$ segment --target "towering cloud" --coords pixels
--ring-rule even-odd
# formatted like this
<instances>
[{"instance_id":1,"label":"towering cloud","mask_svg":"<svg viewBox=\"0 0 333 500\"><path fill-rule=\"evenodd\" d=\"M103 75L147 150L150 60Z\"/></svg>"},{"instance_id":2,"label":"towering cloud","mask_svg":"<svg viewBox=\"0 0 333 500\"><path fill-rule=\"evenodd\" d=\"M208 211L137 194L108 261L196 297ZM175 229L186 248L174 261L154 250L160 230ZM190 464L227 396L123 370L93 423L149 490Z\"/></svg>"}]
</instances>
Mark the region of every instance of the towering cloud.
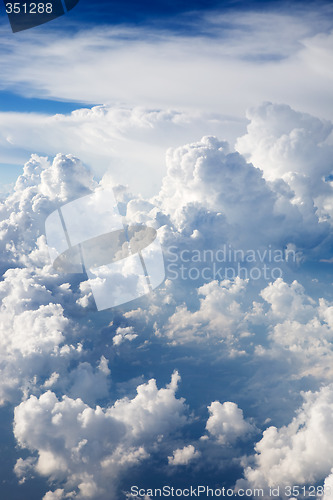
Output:
<instances>
[{"instance_id":1,"label":"towering cloud","mask_svg":"<svg viewBox=\"0 0 333 500\"><path fill-rule=\"evenodd\" d=\"M331 481L332 452L328 437L332 426L332 365L333 311L330 273L315 274L317 269L330 265L331 219L328 202L332 192L328 161L330 124L282 106L266 104L251 112L248 133L238 141L239 152L233 152L226 142L210 136L168 151L167 172L161 191L151 200L129 194L124 186L114 187L121 213L131 222L140 222L154 228L164 246L168 279L149 296L108 311L96 312L87 275L61 274L51 267L44 232L45 218L60 206L93 190L112 185L108 175L98 182L77 157L58 155L51 161L34 155L25 167L12 192L1 205L1 268L4 276L0 284L1 311L0 356L2 375L0 385L1 403L9 402L15 409L14 436L24 452L14 468L21 482L37 473L52 483L43 500L58 500L70 497L117 500L128 471L165 470L177 476L185 465L190 474L193 467L207 472L213 461L228 456L229 463L237 463L240 478L240 456L248 455L240 485L281 485L286 482ZM279 266L282 276L254 278L250 276L210 277L203 269L213 267L214 262L237 269L239 262L247 269L269 263ZM190 409L176 392L180 378L176 370L168 384L166 378L175 368L183 375L182 395L192 403ZM228 250L252 251L255 261L243 262L242 256L228 257ZM181 276L180 265L197 267L198 279ZM265 428L269 419L273 420L253 452L248 451L260 428ZM304 402L291 422L300 389L305 389ZM282 256L276 265L269 253L276 251ZM295 262L285 258L288 251L294 252ZM315 172L317 158L320 162L320 180ZM227 252L227 262L220 259L224 245ZM192 386L192 378L198 382L195 390Z\"/></svg>"}]
</instances>

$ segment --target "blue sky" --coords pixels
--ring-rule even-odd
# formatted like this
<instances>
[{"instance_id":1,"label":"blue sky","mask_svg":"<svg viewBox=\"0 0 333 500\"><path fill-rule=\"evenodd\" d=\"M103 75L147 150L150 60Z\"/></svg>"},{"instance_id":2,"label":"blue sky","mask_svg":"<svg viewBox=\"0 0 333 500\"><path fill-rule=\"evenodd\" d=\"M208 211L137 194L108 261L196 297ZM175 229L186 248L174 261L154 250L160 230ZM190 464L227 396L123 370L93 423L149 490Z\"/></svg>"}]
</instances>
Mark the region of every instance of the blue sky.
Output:
<instances>
[{"instance_id":1,"label":"blue sky","mask_svg":"<svg viewBox=\"0 0 333 500\"><path fill-rule=\"evenodd\" d=\"M333 484L331 435L333 410L332 359L333 322L332 261L333 242L332 173L332 67L333 11L331 2L232 1L118 2L82 0L67 14L43 26L13 34L3 8L0 14L0 164L1 202L0 361L0 414L2 467L0 493L7 500L62 500L67 499L122 500L134 481L143 488L159 487L166 482L178 487L206 483L213 487L264 487L289 484ZM114 308L97 311L88 276L59 273L52 268L45 236L45 219L60 207L86 194L87 190L113 189L128 224L146 224L156 229L165 256L166 280L151 294ZM218 251L227 246L243 251L256 251L256 262L218 261ZM213 275L215 266L232 271L243 265L243 274L257 268L260 278ZM259 258L267 251L294 252L294 261ZM262 275L263 266L276 267L277 275ZM200 260L206 250L213 252L214 262ZM193 269L199 277L190 279ZM179 274L183 264L185 277Z\"/></svg>"},{"instance_id":2,"label":"blue sky","mask_svg":"<svg viewBox=\"0 0 333 500\"><path fill-rule=\"evenodd\" d=\"M242 0L215 0L205 1L201 0L193 2L185 0L179 2L173 1L160 1L156 2L148 1L143 1L139 3L132 1L120 2L116 1L100 0L93 2L86 0L80 0L75 9L67 13L68 19L75 22L78 21L86 23L101 24L108 23L108 24L131 23L137 24L142 23L146 24L151 23L157 23L162 29L166 24L169 27L173 26L175 31L181 29L182 23L181 17L185 15L194 19L202 13L211 10L235 11L258 9L267 9L282 10L293 9L303 5L301 1L292 2L277 0L272 0L268 1L260 0L249 2ZM306 2L309 7L316 5L318 6L318 2ZM320 1L319 5L326 3ZM178 19L178 23L172 24Z\"/></svg>"}]
</instances>

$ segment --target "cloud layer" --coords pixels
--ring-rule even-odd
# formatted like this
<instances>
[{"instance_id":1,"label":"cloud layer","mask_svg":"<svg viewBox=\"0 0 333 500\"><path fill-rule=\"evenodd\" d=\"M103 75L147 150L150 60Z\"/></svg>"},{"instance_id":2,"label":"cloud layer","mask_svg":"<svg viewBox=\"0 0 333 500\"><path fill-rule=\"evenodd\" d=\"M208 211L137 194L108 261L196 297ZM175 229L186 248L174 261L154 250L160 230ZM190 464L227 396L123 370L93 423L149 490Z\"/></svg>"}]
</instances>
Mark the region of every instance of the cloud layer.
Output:
<instances>
[{"instance_id":1,"label":"cloud layer","mask_svg":"<svg viewBox=\"0 0 333 500\"><path fill-rule=\"evenodd\" d=\"M60 206L97 188L110 188L113 180L107 175L99 182L76 156L59 154L52 160L35 155L27 163L12 192L1 205L2 262L0 355L3 375L0 386L1 402L15 406L14 434L19 447L25 450L16 457L15 473L22 484L37 473L51 484L43 500L75 498L116 499L129 489L129 481L138 474L148 481L147 470L179 479L181 473L207 475L218 466L218 473L227 474L231 463L239 485L270 486L288 482L331 481L331 448L327 443L331 430L333 307L330 273L317 273L323 264L329 270L332 220L326 205L331 193L328 135L332 124L269 102L252 111L248 132L237 143L247 157L231 150L227 142L211 136L168 150L167 171L160 192L148 199L129 193L123 185L113 186L120 210L129 223L139 222L155 228L165 251L167 280L149 296L117 308L97 313L87 275L58 274L51 266L44 234L45 218ZM268 264L280 268L281 276L206 277L213 264L248 270ZM195 280L180 276L181 265L195 267L200 273ZM306 142L314 153L303 158L302 144ZM320 179L310 190L319 168L316 161L320 161ZM176 395L181 373L184 382ZM304 184L289 181L299 176ZM279 252L280 260L274 261L274 252Z\"/></svg>"}]
</instances>

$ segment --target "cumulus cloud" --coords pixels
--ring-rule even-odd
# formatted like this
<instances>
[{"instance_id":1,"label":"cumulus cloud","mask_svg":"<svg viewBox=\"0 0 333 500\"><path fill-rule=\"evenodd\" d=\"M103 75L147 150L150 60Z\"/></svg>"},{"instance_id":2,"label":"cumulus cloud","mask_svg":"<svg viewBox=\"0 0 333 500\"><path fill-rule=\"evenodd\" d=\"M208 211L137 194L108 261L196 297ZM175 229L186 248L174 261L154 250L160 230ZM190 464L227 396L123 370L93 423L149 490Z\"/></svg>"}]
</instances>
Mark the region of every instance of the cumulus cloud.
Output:
<instances>
[{"instance_id":1,"label":"cumulus cloud","mask_svg":"<svg viewBox=\"0 0 333 500\"><path fill-rule=\"evenodd\" d=\"M220 248L222 243L228 242L235 248L258 248L270 245L281 248L290 243L302 248L315 248L328 237L330 228L326 221L321 220L312 201L310 205L306 203L306 193L304 200L306 207L301 209L293 200L293 195L287 183L282 180L276 184L269 183L264 179L260 164L247 163L242 155L231 152L228 144L213 137L204 137L201 141L170 150L167 156L167 174L164 179L161 191L157 200L164 212L170 215L172 222L181 233L195 240L195 245L216 245Z\"/></svg>"},{"instance_id":2,"label":"cumulus cloud","mask_svg":"<svg viewBox=\"0 0 333 500\"><path fill-rule=\"evenodd\" d=\"M172 216L172 219L180 229L185 226L189 214L186 209L196 210L198 206L224 215L231 233L230 226L236 228L242 221L242 225L251 224L250 215L256 201L258 205L259 219L258 224L262 223L267 227L260 213L264 213L268 217L272 213L274 202L274 196L263 180L260 170L247 163L242 156L236 153L231 153L228 144L213 137L205 137L199 142L187 145L170 151L167 157L168 172L164 180L160 196L163 209Z\"/></svg>"},{"instance_id":3,"label":"cumulus cloud","mask_svg":"<svg viewBox=\"0 0 333 500\"><path fill-rule=\"evenodd\" d=\"M105 105L78 109L67 115L60 114L48 115L33 113L0 113L0 142L3 146L0 155L0 163L21 163L26 161L27 157L36 152L47 155L55 155L60 151L67 153L74 152L84 162L89 165L90 169L96 176L102 177L108 170L112 176L114 184L125 184L149 197L158 191L165 172L165 152L171 146L181 145L206 133L226 136L232 143L237 136L245 131L245 121L211 113L144 108L137 106ZM142 172L140 176L135 176L138 171ZM145 181L149 177L149 184Z\"/></svg>"},{"instance_id":4,"label":"cumulus cloud","mask_svg":"<svg viewBox=\"0 0 333 500\"><path fill-rule=\"evenodd\" d=\"M159 436L159 442L187 423L186 408L183 398L177 399L175 395L180 377L174 372L170 384L159 390L154 379L137 387L137 396L132 399L126 398L116 401L112 406L105 408L88 406L80 399L73 399L65 395L60 401L53 392L48 391L39 397L32 396L20 404L15 410L14 434L20 446L38 454L33 465L31 458L19 460L16 466L16 473L21 478L33 471L54 481L62 481L65 487L46 494L44 499L64 498L60 495L76 492L77 498L110 498L110 489L114 492L117 474L148 458L150 451Z\"/></svg>"},{"instance_id":5,"label":"cumulus cloud","mask_svg":"<svg viewBox=\"0 0 333 500\"><path fill-rule=\"evenodd\" d=\"M212 347L221 355L231 358L253 355L255 362L260 364L264 359L279 360L284 364L288 359L288 368L284 375L287 378L301 379L310 376L319 381L331 380L332 372L332 350L331 341L333 337L332 320L332 301L322 298L313 299L299 282L295 281L289 283L281 278L265 285L257 296L252 283L237 278L234 280L212 281L196 289L197 302L193 311L193 301L185 300L181 305L167 304L168 312L165 316L165 308L154 307L146 312L145 324L152 322L157 336L167 339L169 344L175 346L195 343ZM140 321L140 310L126 314L130 322L135 318ZM170 297L171 287L168 291L166 297Z\"/></svg>"},{"instance_id":6,"label":"cumulus cloud","mask_svg":"<svg viewBox=\"0 0 333 500\"><path fill-rule=\"evenodd\" d=\"M329 138L332 134L333 126L332 121L322 120L305 113L295 111L289 106L269 103L265 103L248 111L248 117L250 121L247 134L237 140L236 147L239 152L243 154L256 166L262 169L266 179L273 181L281 178L292 190L292 202L297 205L304 216L310 221L311 215L315 209L321 220L332 219L332 185L330 181L332 173L332 156L333 148Z\"/></svg>"},{"instance_id":7,"label":"cumulus cloud","mask_svg":"<svg viewBox=\"0 0 333 500\"><path fill-rule=\"evenodd\" d=\"M333 420L332 418L333 392L331 384L316 392L308 392L303 395L305 401L290 424L280 428L270 427L264 431L262 439L256 445L255 449L254 464L245 468L245 477L247 484L257 487L314 484L321 480L330 473L333 456L333 448L330 437L332 433ZM240 487L245 481L239 481Z\"/></svg>"},{"instance_id":8,"label":"cumulus cloud","mask_svg":"<svg viewBox=\"0 0 333 500\"><path fill-rule=\"evenodd\" d=\"M305 294L304 287L296 281L293 282L289 285L280 278L273 283L269 283L267 287L261 291L261 295L266 302L270 304L270 310L273 316L278 319L300 320L305 322L313 316L315 303L313 299Z\"/></svg>"},{"instance_id":9,"label":"cumulus cloud","mask_svg":"<svg viewBox=\"0 0 333 500\"><path fill-rule=\"evenodd\" d=\"M126 340L131 341L138 337L138 335L134 333L134 328L132 327L118 327L116 331L116 335L113 338L113 344L117 346L124 342Z\"/></svg>"},{"instance_id":10,"label":"cumulus cloud","mask_svg":"<svg viewBox=\"0 0 333 500\"><path fill-rule=\"evenodd\" d=\"M323 499L326 500L331 500L333 496L333 472L325 479L324 484L324 494Z\"/></svg>"},{"instance_id":11,"label":"cumulus cloud","mask_svg":"<svg viewBox=\"0 0 333 500\"><path fill-rule=\"evenodd\" d=\"M245 437L254 432L254 426L249 422L244 419L243 412L234 402L224 402L223 404L218 401L213 401L208 408L210 415L207 421L206 428L210 435L220 444L231 444L239 438Z\"/></svg>"},{"instance_id":12,"label":"cumulus cloud","mask_svg":"<svg viewBox=\"0 0 333 500\"><path fill-rule=\"evenodd\" d=\"M173 455L168 457L168 461L169 465L175 466L180 465L187 465L193 460L199 457L200 456L200 452L192 445L188 445L183 448L176 449L173 453Z\"/></svg>"},{"instance_id":13,"label":"cumulus cloud","mask_svg":"<svg viewBox=\"0 0 333 500\"><path fill-rule=\"evenodd\" d=\"M246 287L246 282L237 277L235 281L226 280L221 282L213 281L204 285L198 289L198 295L204 297L200 299L200 305L196 311L192 312L184 305L177 306L175 312L169 319L164 329L164 333L171 342L175 344L195 341L226 341L236 345L236 341L235 336L241 336L247 333L245 328L241 321L242 311L240 301ZM237 351L231 351L235 354Z\"/></svg>"},{"instance_id":14,"label":"cumulus cloud","mask_svg":"<svg viewBox=\"0 0 333 500\"><path fill-rule=\"evenodd\" d=\"M44 495L43 500L61 500L65 498L63 489L58 489L53 492L48 492Z\"/></svg>"},{"instance_id":15,"label":"cumulus cloud","mask_svg":"<svg viewBox=\"0 0 333 500\"><path fill-rule=\"evenodd\" d=\"M29 270L16 268L6 271L0 289L0 294L2 299L1 314L1 349L2 377L0 387L1 403L11 398L27 384L41 383L41 379L33 381L35 377L39 378L42 373L47 376L54 371L63 369L64 364L78 352L79 346L69 345L65 347L65 340L66 332L70 332L71 322L64 314L62 305L54 301L51 291L44 284L48 277L47 274L36 276ZM46 358L50 360L48 369L44 368ZM58 283L54 283L54 288L60 292ZM20 371L16 370L19 363Z\"/></svg>"},{"instance_id":16,"label":"cumulus cloud","mask_svg":"<svg viewBox=\"0 0 333 500\"><path fill-rule=\"evenodd\" d=\"M45 232L45 217L61 204L84 195L96 186L93 180L92 175L82 162L72 155L64 155L58 154L51 163L46 158L33 155L25 165L22 174L18 178L13 191L0 205L0 221L1 247L5 256L5 265L12 265L19 262L25 265L33 264L40 266L44 263L47 253L43 236Z\"/></svg>"},{"instance_id":17,"label":"cumulus cloud","mask_svg":"<svg viewBox=\"0 0 333 500\"><path fill-rule=\"evenodd\" d=\"M29 457L18 460L15 470L21 482L37 473L53 483L53 491L46 493L45 500L65 498L75 492L78 498L110 498L110 489L116 499L120 479L133 465L142 466L150 458L178 465L189 463L209 448L230 454L234 444L256 431L252 420L245 419L241 409L227 397L221 396L221 380L207 380L207 389L211 394L210 417L199 422L203 439L182 441L178 432L188 422L184 400L175 397L179 376L175 373L170 384L160 390L151 377L167 364L173 368L178 365L209 372L205 356L210 349L210 362L217 363L221 358L234 371L233 358L237 357L237 374L249 390L251 383L239 368L243 358L251 368L242 365L246 373L260 371L264 377L257 385L258 391L265 386L265 404L279 412L281 399L288 404L301 386L310 380L314 391L331 376L332 352L333 305L327 292L328 277L316 286L302 272L302 260L290 269L287 261L280 262L283 278L254 281L237 276L229 279L200 279L196 282L170 276L162 286L144 300L102 313L95 312L88 281L80 283L82 276L60 275L51 266L43 233L45 217L58 207L95 189L111 185L111 179L106 177L98 184L80 161L71 155L57 155L54 160L34 156L26 165L13 193L1 204L1 240L3 280L0 285L2 331L0 337L3 374L0 386L2 402L9 400L15 404L15 436L19 445L31 452ZM166 261L170 263L183 251L186 258L204 250L218 251L224 244L243 249L293 249L306 260L315 248L319 254L326 252L330 236L330 224L321 219L314 205L295 203L293 191L286 179L268 181L260 168L250 163L239 153L231 152L228 144L213 137L207 137L169 151L167 159L168 171L160 193L150 200L132 196L121 186L115 188L121 212L131 221L144 223L157 230L166 251ZM315 429L319 425L320 443L324 443L324 426L321 419L329 421L331 391L331 386L305 396L305 402L294 423L279 430L270 430L257 445L257 456L247 464L245 480L252 484L262 479L269 483L271 477L266 462L277 468L277 478L306 478L306 467L318 457L309 444ZM279 400L268 390L277 382L276 364L286 367L283 378L287 385ZM315 480L331 475L329 448L311 477ZM321 122L312 128L312 120L305 118L311 134L323 134ZM304 445L309 456L290 466ZM254 405L261 421L273 417ZM151 379L133 391L134 381ZM203 356L192 356L196 342ZM270 462L269 448L280 458ZM199 260L194 264L200 269L208 264ZM170 474L177 474L178 467L169 467ZM110 376L117 372L122 385ZM281 452L279 439L286 443ZM198 405L203 394L198 392ZM296 270L300 279L295 281Z\"/></svg>"},{"instance_id":18,"label":"cumulus cloud","mask_svg":"<svg viewBox=\"0 0 333 500\"><path fill-rule=\"evenodd\" d=\"M282 357L286 355L292 359L294 377L299 378L310 375L322 379L330 380L332 373L332 350L331 343L333 336L331 317L332 309L332 303L322 298L315 300L305 293L304 288L296 281L289 284L279 279L275 282L270 284L261 291L261 295L269 305L266 316L269 321L268 334L271 343L267 348L255 347L260 358L266 355L274 357ZM259 310L259 317L263 312Z\"/></svg>"},{"instance_id":19,"label":"cumulus cloud","mask_svg":"<svg viewBox=\"0 0 333 500\"><path fill-rule=\"evenodd\" d=\"M65 308L74 304L76 299L70 287L51 267L44 235L44 218L60 203L87 192L94 185L91 175L78 159L71 156L58 155L51 164L47 159L34 155L24 167L23 174L18 178L13 192L0 204L1 220L0 225L2 258L1 265L3 276L0 286L1 306L1 359L3 374L0 386L1 402L17 397L20 391L28 391L42 384L54 374L63 373L69 361L77 359L83 347L75 336L78 327L66 315Z\"/></svg>"},{"instance_id":20,"label":"cumulus cloud","mask_svg":"<svg viewBox=\"0 0 333 500\"><path fill-rule=\"evenodd\" d=\"M321 176L330 174L332 168L329 159L331 148L325 142L333 129L332 122L325 120L321 120L305 113L295 111L290 106L270 103L265 103L258 107L250 109L247 113L247 117L250 121L246 135L238 139L236 147L243 154L249 156L251 162L262 169L266 178L270 180L281 178L287 173L292 172L313 176L315 172Z\"/></svg>"}]
</instances>

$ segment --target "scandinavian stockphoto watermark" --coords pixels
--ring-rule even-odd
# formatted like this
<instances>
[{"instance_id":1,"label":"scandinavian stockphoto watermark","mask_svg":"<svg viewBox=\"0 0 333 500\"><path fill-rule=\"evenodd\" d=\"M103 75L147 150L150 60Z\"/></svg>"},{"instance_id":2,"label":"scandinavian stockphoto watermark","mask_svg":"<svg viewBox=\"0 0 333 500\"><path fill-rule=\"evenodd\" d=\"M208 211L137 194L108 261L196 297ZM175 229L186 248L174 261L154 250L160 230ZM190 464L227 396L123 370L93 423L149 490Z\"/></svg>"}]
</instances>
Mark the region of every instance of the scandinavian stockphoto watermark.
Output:
<instances>
[{"instance_id":1,"label":"scandinavian stockphoto watermark","mask_svg":"<svg viewBox=\"0 0 333 500\"><path fill-rule=\"evenodd\" d=\"M273 248L271 244L264 248L248 249L235 249L229 244L225 244L217 249L184 249L180 250L175 246L169 246L167 253L167 277L171 280L210 281L215 280L222 281L226 279L233 280L237 277L247 280L265 280L269 281L278 279L283 277L283 268L285 264L293 264L297 265L301 260L301 256L293 245L287 245L285 249L281 249Z\"/></svg>"},{"instance_id":2,"label":"scandinavian stockphoto watermark","mask_svg":"<svg viewBox=\"0 0 333 500\"><path fill-rule=\"evenodd\" d=\"M173 245L165 250L167 262L167 274L165 268L162 248L155 229L144 224L131 224L120 214L115 194L111 188L98 188L93 192L61 206L46 218L45 229L48 247L53 266L56 270L66 273L85 273L97 307L99 311L124 304L148 294L164 281L166 274L169 280L214 281L233 280L237 277L248 280L275 280L283 277L283 265L299 262L301 257L293 245L289 245L283 250L273 248L270 244L267 248L251 249L236 249L227 243L216 249L180 249Z\"/></svg>"},{"instance_id":3,"label":"scandinavian stockphoto watermark","mask_svg":"<svg viewBox=\"0 0 333 500\"><path fill-rule=\"evenodd\" d=\"M94 192L63 205L47 217L45 224L46 237L50 255L54 269L66 273L86 273L98 311L121 305L148 294L165 280L165 270L162 249L157 237L156 230L143 224L128 224L125 217L121 217L115 195L111 188L107 189L98 188Z\"/></svg>"}]
</instances>

